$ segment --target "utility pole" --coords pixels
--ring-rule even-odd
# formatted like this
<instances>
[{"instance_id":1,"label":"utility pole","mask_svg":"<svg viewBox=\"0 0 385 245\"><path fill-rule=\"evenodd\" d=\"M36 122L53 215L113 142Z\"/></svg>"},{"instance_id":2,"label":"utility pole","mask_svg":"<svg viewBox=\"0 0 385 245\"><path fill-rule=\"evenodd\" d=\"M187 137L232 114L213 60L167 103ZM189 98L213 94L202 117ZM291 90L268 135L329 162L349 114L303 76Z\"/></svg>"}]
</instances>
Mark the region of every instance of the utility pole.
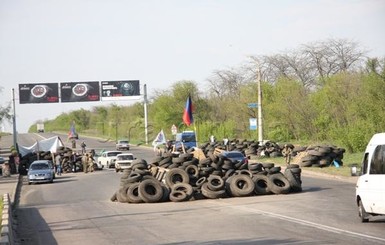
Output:
<instances>
[{"instance_id":1,"label":"utility pole","mask_svg":"<svg viewBox=\"0 0 385 245\"><path fill-rule=\"evenodd\" d=\"M262 96L261 81L261 77L260 72L259 63L257 60L257 78L258 96L258 140L261 145L263 142L263 136L262 119Z\"/></svg>"},{"instance_id":2,"label":"utility pole","mask_svg":"<svg viewBox=\"0 0 385 245\"><path fill-rule=\"evenodd\" d=\"M13 104L13 144L16 149L17 149L17 138L16 121L16 116L15 99L15 93L14 88L12 88Z\"/></svg>"},{"instance_id":3,"label":"utility pole","mask_svg":"<svg viewBox=\"0 0 385 245\"><path fill-rule=\"evenodd\" d=\"M148 126L147 109L147 88L145 83L144 85L144 111L145 127L145 142L147 146L148 143Z\"/></svg>"}]
</instances>

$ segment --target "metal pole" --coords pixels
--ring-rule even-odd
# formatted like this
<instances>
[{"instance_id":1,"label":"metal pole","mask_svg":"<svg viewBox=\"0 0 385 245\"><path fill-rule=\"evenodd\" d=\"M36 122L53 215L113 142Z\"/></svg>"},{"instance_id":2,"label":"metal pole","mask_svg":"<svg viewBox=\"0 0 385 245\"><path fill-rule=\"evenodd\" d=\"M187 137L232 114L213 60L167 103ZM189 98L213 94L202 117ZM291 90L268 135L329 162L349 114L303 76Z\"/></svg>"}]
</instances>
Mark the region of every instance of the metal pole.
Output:
<instances>
[{"instance_id":1,"label":"metal pole","mask_svg":"<svg viewBox=\"0 0 385 245\"><path fill-rule=\"evenodd\" d=\"M13 144L16 149L17 149L17 138L16 121L16 117L15 100L15 93L14 88L12 88L13 102Z\"/></svg>"},{"instance_id":2,"label":"metal pole","mask_svg":"<svg viewBox=\"0 0 385 245\"><path fill-rule=\"evenodd\" d=\"M261 80L259 64L257 61L257 77L258 95L258 140L262 145L263 141L263 136L262 119L262 95L261 84Z\"/></svg>"},{"instance_id":3,"label":"metal pole","mask_svg":"<svg viewBox=\"0 0 385 245\"><path fill-rule=\"evenodd\" d=\"M145 143L148 144L148 126L147 109L147 88L145 83L144 86L144 108L145 130Z\"/></svg>"}]
</instances>

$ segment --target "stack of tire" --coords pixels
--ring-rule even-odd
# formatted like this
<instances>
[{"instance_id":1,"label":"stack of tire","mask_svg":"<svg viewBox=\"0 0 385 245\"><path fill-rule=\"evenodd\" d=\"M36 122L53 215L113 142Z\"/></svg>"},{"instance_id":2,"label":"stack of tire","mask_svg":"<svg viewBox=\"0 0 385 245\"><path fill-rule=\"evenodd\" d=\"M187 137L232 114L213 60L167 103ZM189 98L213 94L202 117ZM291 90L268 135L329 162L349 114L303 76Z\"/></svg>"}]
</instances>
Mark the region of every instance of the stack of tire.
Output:
<instances>
[{"instance_id":1,"label":"stack of tire","mask_svg":"<svg viewBox=\"0 0 385 245\"><path fill-rule=\"evenodd\" d=\"M302 167L326 167L338 164L338 166L343 166L343 154L345 153L345 149L334 146L308 146L304 152L299 152L293 161L294 162Z\"/></svg>"},{"instance_id":2,"label":"stack of tire","mask_svg":"<svg viewBox=\"0 0 385 245\"><path fill-rule=\"evenodd\" d=\"M301 191L301 170L298 165L289 165L283 173L280 166L274 166L274 163L253 163L235 162L215 154L209 150L207 159L197 160L191 152L185 153L178 156L173 155L158 157L152 160L148 166L145 160L135 160L132 164L132 170L125 170L121 179L121 183L119 189L112 195L111 200L126 203L138 203L145 202L147 203L169 201L178 202L205 198L212 199L230 197L242 197L255 195L274 194L284 194ZM157 173L162 170L167 170L164 177L158 180Z\"/></svg>"},{"instance_id":3,"label":"stack of tire","mask_svg":"<svg viewBox=\"0 0 385 245\"><path fill-rule=\"evenodd\" d=\"M276 143L271 141L268 141L261 145L257 142L253 140L249 141L245 139L233 139L229 141L227 149L223 144L223 142L214 142L202 144L200 147L206 154L216 148L224 150L234 151L235 150L239 151L246 155L250 159L255 160L262 156L269 157L278 157L282 156L282 147Z\"/></svg>"}]
</instances>

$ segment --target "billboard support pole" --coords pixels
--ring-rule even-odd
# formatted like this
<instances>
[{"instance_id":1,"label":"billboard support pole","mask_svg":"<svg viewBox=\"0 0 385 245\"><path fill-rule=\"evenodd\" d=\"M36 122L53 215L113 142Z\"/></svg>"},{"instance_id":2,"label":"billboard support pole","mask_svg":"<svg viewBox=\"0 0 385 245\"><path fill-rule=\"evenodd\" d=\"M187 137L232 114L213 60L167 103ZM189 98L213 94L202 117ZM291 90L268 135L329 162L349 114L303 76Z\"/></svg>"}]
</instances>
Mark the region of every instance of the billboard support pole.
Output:
<instances>
[{"instance_id":1,"label":"billboard support pole","mask_svg":"<svg viewBox=\"0 0 385 245\"><path fill-rule=\"evenodd\" d=\"M13 118L12 116L13 122L13 144L16 150L17 149L18 151L17 142L17 138L16 121L16 116L15 99L15 92L14 88L12 88L13 104Z\"/></svg>"},{"instance_id":2,"label":"billboard support pole","mask_svg":"<svg viewBox=\"0 0 385 245\"><path fill-rule=\"evenodd\" d=\"M147 109L147 88L145 83L144 85L144 112L145 128L145 142L147 146L148 143L148 126Z\"/></svg>"}]
</instances>

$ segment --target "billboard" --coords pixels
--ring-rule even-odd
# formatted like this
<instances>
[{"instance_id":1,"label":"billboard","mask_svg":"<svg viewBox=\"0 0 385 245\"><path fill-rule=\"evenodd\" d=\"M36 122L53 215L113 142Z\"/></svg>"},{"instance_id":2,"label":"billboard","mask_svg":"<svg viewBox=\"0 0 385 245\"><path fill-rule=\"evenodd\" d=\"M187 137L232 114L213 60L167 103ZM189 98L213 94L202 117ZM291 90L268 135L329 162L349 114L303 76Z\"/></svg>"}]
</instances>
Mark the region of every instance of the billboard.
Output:
<instances>
[{"instance_id":1,"label":"billboard","mask_svg":"<svg viewBox=\"0 0 385 245\"><path fill-rule=\"evenodd\" d=\"M41 83L37 84L19 84L19 103L21 104L34 103L58 103L59 101L58 83Z\"/></svg>"},{"instance_id":2,"label":"billboard","mask_svg":"<svg viewBox=\"0 0 385 245\"><path fill-rule=\"evenodd\" d=\"M90 82L74 82L60 83L61 101L62 102L86 102L99 101L100 99L100 93L99 82L97 81L92 81Z\"/></svg>"},{"instance_id":3,"label":"billboard","mask_svg":"<svg viewBox=\"0 0 385 245\"><path fill-rule=\"evenodd\" d=\"M128 97L135 96L140 96L140 91L139 80L125 80L121 81L102 81L101 84L101 92L102 100L121 100L128 99Z\"/></svg>"}]
</instances>

